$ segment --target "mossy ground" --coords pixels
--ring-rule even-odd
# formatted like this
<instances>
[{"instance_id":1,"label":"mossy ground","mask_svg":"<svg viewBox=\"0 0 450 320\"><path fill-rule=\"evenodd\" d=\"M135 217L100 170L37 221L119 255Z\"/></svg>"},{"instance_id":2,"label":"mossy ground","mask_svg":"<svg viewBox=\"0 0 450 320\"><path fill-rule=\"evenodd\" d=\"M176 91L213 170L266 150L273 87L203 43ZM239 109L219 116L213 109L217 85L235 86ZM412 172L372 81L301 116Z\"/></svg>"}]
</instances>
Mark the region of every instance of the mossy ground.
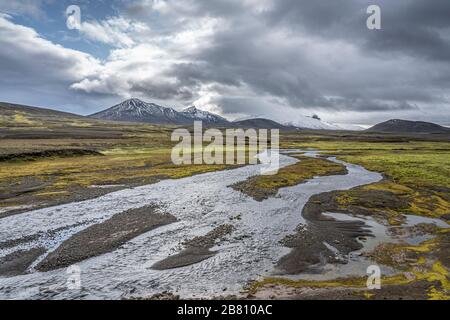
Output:
<instances>
[{"instance_id":1,"label":"mossy ground","mask_svg":"<svg viewBox=\"0 0 450 320\"><path fill-rule=\"evenodd\" d=\"M27 178L32 177L35 182L45 183L45 187L35 192L26 193L26 197L16 197L2 201L2 207L23 205L32 202L36 203L49 202L65 197L70 197L72 192L87 192L91 186L126 185L139 185L156 182L162 179L177 179L197 174L225 169L231 167L226 165L172 165L170 148L140 147L126 147L101 150L102 156L56 157L37 159L33 161L15 161L3 162L0 167L0 187L2 194L15 193L15 189L27 188Z\"/></svg>"},{"instance_id":2,"label":"mossy ground","mask_svg":"<svg viewBox=\"0 0 450 320\"><path fill-rule=\"evenodd\" d=\"M259 201L263 200L276 195L279 189L297 185L316 176L345 174L346 170L344 166L324 159L294 156L300 160L298 163L280 169L276 175L271 175L265 176L263 175L250 178L244 182L233 185L233 188L242 192L250 196Z\"/></svg>"},{"instance_id":3,"label":"mossy ground","mask_svg":"<svg viewBox=\"0 0 450 320\"><path fill-rule=\"evenodd\" d=\"M176 144L170 141L170 133L173 128L167 127L162 127L157 131L154 126L137 125L135 128L124 126L123 130L124 136L120 138L102 139L91 138L83 139L46 139L42 138L34 139L0 139L0 154L18 154L13 161L0 161L0 208L19 207L26 205L43 206L82 200L99 195L125 187L154 183L164 179L177 179L203 173L222 170L237 167L239 164L216 164L210 165L204 164L198 165L194 164L178 165L173 164L171 157L172 147ZM50 150L66 150L77 149L95 150L99 155L38 157L29 156L20 158L20 154L32 154L37 151ZM245 160L248 164L249 154L249 149L245 147ZM192 159L197 153L203 150L193 150ZM100 189L96 186L106 186Z\"/></svg>"}]
</instances>

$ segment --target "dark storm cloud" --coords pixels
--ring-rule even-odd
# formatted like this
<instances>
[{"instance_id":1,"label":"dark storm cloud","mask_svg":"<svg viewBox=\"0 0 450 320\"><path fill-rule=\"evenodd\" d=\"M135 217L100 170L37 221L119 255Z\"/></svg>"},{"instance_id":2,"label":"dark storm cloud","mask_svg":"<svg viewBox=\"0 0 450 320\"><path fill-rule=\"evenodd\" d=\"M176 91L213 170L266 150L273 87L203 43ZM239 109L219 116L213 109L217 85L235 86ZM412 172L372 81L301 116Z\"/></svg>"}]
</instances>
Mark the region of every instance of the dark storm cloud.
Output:
<instances>
[{"instance_id":1,"label":"dark storm cloud","mask_svg":"<svg viewBox=\"0 0 450 320\"><path fill-rule=\"evenodd\" d=\"M191 62L174 66L168 73L177 78L179 87L195 92L200 85L215 83L230 86L251 88L255 95L263 94L286 100L292 107L331 110L379 111L402 110L417 110L417 103L449 102L443 91L445 84L441 81L450 70L447 62L450 58L450 42L445 33L450 25L450 1L441 0L429 2L419 0L405 1L375 1L363 0L329 1L284 0L271 2L259 11L249 11L243 1L187 1L184 6L173 6L173 10L193 19L204 17L220 18L230 27L217 30L208 45L201 51L189 55ZM382 30L376 31L366 29L367 7L372 4L379 4L382 10ZM326 56L323 51L316 54L314 44L321 44L325 46L322 50L330 50L329 55L337 57L336 65L326 65L328 61L310 61L316 55L322 57ZM346 52L327 45L333 42L351 46L355 51L353 56L346 56ZM222 106L225 112L237 112L228 102ZM177 22L172 28L177 29L183 26ZM302 43L302 38L310 39L310 43ZM278 31L282 38L276 38Z\"/></svg>"},{"instance_id":2,"label":"dark storm cloud","mask_svg":"<svg viewBox=\"0 0 450 320\"><path fill-rule=\"evenodd\" d=\"M367 49L374 50L400 53L433 61L450 61L450 42L448 37L448 33L450 26L450 1L442 0L428 1L412 0L414 1L385 2L381 5L388 7L384 14L384 26L383 31L377 34L370 33L366 45Z\"/></svg>"},{"instance_id":3,"label":"dark storm cloud","mask_svg":"<svg viewBox=\"0 0 450 320\"><path fill-rule=\"evenodd\" d=\"M450 1L444 0L429 1L419 0L401 0L397 1L383 0L358 0L336 1L321 0L311 1L284 0L279 2L273 11L268 12L266 17L272 25L283 25L291 29L297 28L306 31L310 34L315 34L324 38L333 39L337 38L360 44L364 49L375 50L385 53L396 51L412 55L425 57L434 60L450 60L450 44L447 31L450 26ZM373 4L380 5L382 12L382 31L374 32L363 27L367 18L366 10L368 6Z\"/></svg>"},{"instance_id":4,"label":"dark storm cloud","mask_svg":"<svg viewBox=\"0 0 450 320\"><path fill-rule=\"evenodd\" d=\"M170 84L160 83L157 81L148 80L144 81L138 82L131 84L130 91L133 95L150 97L151 99L166 100L173 99L177 100L186 101L192 100L194 97L192 89L192 86L188 87L180 86L176 84Z\"/></svg>"},{"instance_id":5,"label":"dark storm cloud","mask_svg":"<svg viewBox=\"0 0 450 320\"><path fill-rule=\"evenodd\" d=\"M363 110L367 112L378 112L382 111L403 110L410 110L417 109L417 106L404 101L389 103L373 100L361 98L356 99L331 99L334 105L342 110Z\"/></svg>"},{"instance_id":6,"label":"dark storm cloud","mask_svg":"<svg viewBox=\"0 0 450 320\"><path fill-rule=\"evenodd\" d=\"M425 113L428 120L446 123L450 122L448 87L450 83L450 1L446 0L314 0L169 0L137 0L133 1L115 0L114 4L120 17L130 23L135 20L149 28L136 24L135 33L121 28L117 19L107 24L93 24L98 35L104 35L102 27L106 25L111 39L127 39L131 45L122 50L111 49L111 54L106 61L93 62L87 57L61 52L51 61L46 62L32 47L25 48L17 41L9 42L10 50L3 53L0 67L3 74L8 74L10 81L42 85L71 83L72 95L110 95L122 98L135 95L146 98L178 103L179 107L209 97L204 104L214 103L226 114L242 114L277 113L277 107L333 114L351 114L350 122L358 118L369 122L394 116L422 117ZM367 6L378 4L382 11L382 30L368 30L366 26ZM86 65L86 77L66 65L68 56L76 60L68 63ZM56 50L47 43L40 43L43 55L51 55L46 49ZM45 62L45 67L29 63L36 60ZM99 72L88 72L92 69L91 63ZM21 80L17 74L29 75Z\"/></svg>"}]
</instances>

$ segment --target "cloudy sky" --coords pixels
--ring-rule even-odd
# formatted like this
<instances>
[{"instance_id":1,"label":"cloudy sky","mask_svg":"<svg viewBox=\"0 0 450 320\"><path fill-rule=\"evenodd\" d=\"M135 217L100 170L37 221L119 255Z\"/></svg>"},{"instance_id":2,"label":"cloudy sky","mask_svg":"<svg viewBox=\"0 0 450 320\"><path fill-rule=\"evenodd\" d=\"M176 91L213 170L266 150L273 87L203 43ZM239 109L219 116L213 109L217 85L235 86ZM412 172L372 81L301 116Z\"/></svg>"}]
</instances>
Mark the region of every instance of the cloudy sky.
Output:
<instances>
[{"instance_id":1,"label":"cloudy sky","mask_svg":"<svg viewBox=\"0 0 450 320\"><path fill-rule=\"evenodd\" d=\"M79 0L0 0L0 100L47 107L83 114L90 114L132 97L180 109L191 104L233 118L254 115L289 121L300 115L317 114L327 121L341 123L372 124L393 118L430 121L450 126L450 0L444 0L233 0ZM367 6L378 4L382 11L382 30L370 30L366 28ZM81 25L79 30L69 30L66 25L66 7L77 4L81 9Z\"/></svg>"}]
</instances>

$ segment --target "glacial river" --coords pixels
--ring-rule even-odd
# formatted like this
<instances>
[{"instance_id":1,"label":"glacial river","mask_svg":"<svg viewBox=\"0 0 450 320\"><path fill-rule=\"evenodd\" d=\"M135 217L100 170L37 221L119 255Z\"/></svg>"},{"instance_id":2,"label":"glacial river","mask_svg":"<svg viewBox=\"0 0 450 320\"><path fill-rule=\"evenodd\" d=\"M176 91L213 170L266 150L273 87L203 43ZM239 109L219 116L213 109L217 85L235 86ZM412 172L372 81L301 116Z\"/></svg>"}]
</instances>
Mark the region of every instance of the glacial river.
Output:
<instances>
[{"instance_id":1,"label":"glacial river","mask_svg":"<svg viewBox=\"0 0 450 320\"><path fill-rule=\"evenodd\" d=\"M239 293L247 282L273 273L275 262L289 251L278 242L287 235L291 234L298 225L304 222L301 216L302 208L312 195L335 190L344 190L380 181L382 177L379 173L371 172L360 166L345 163L330 157L330 160L345 165L349 171L347 175L317 177L299 185L281 189L276 197L259 203L228 186L259 174L262 166L256 165L218 172L207 173L177 180L165 180L155 184L117 191L95 199L32 211L0 219L0 242L16 239L39 233L39 237L11 248L0 250L0 257L21 249L44 247L50 252L72 235L90 226L104 221L116 214L127 210L157 204L165 211L175 216L179 222L161 227L141 235L112 252L86 260L78 264L81 271L81 290L68 290L66 284L68 275L65 269L42 273L34 271L32 266L29 274L7 278L0 278L0 299L117 299L141 296L148 296L165 291L173 292L185 298L199 298ZM217 255L198 264L171 270L157 271L150 268L154 263L180 251L182 241L203 235L222 224L234 224L235 231L212 250L218 251ZM297 163L297 159L285 154L280 156L281 167ZM374 228L376 237L366 244L371 245L383 233L370 221L366 223ZM316 152L306 152L305 156L316 157Z\"/></svg>"}]
</instances>

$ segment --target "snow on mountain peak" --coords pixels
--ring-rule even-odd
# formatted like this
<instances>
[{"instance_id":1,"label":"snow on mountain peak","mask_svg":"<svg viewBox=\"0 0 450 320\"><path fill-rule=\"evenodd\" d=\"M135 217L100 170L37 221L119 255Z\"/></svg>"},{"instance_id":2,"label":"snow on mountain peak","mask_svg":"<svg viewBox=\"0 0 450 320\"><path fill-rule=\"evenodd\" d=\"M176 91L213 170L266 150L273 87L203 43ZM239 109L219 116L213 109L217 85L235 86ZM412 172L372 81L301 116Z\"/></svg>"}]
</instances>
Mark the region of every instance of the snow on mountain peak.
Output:
<instances>
[{"instance_id":1,"label":"snow on mountain peak","mask_svg":"<svg viewBox=\"0 0 450 320\"><path fill-rule=\"evenodd\" d=\"M206 124L213 125L226 125L230 123L227 119L213 113L199 109L195 106L191 106L179 112L171 108L164 107L153 103L148 103L136 98L131 98L115 106L92 115L91 117L105 120L142 122L160 124L192 124L192 121L202 121ZM269 117L260 116L255 118L264 118L273 120L286 125L306 129L333 130L359 130L363 129L355 126L329 123L319 119L318 117L308 117L300 114L296 114L291 117L289 122L284 122L285 118Z\"/></svg>"},{"instance_id":2,"label":"snow on mountain peak","mask_svg":"<svg viewBox=\"0 0 450 320\"><path fill-rule=\"evenodd\" d=\"M183 111L183 112L188 113L195 113L202 110L197 109L195 106L190 106L192 107L185 108Z\"/></svg>"},{"instance_id":3,"label":"snow on mountain peak","mask_svg":"<svg viewBox=\"0 0 450 320\"><path fill-rule=\"evenodd\" d=\"M194 106L192 106L183 110L182 113L186 116L190 118L195 118L199 120L207 121L215 123L224 123L228 122L228 120L218 115L205 111L201 110Z\"/></svg>"}]
</instances>

